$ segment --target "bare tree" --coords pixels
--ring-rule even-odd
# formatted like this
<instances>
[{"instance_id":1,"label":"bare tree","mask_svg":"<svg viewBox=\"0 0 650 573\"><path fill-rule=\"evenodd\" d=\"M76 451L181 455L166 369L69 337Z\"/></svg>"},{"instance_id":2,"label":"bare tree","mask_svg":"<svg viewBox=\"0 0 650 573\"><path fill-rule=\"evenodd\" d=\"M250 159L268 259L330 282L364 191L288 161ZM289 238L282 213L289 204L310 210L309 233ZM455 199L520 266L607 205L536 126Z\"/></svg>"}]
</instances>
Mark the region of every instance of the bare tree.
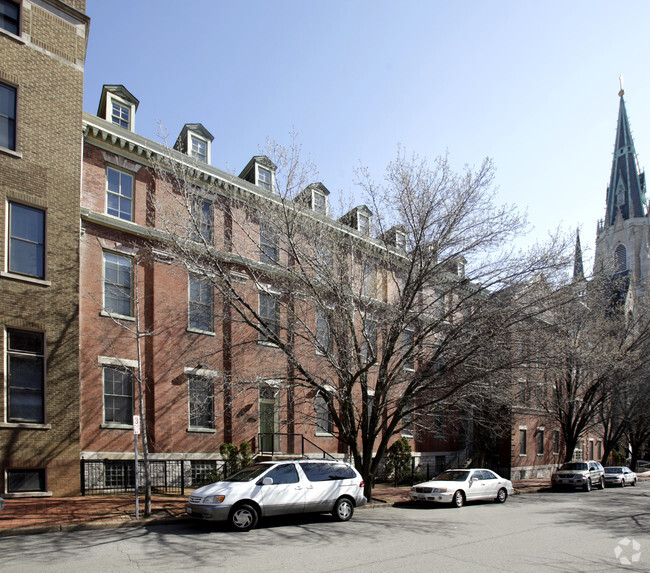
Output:
<instances>
[{"instance_id":1,"label":"bare tree","mask_svg":"<svg viewBox=\"0 0 650 573\"><path fill-rule=\"evenodd\" d=\"M367 203L344 213L336 220L315 205L315 195L327 194L300 158L300 148L294 144L287 148L274 143L269 147L274 156L265 164L276 169L273 191L268 192L235 178L213 185L197 180L190 164L171 154L156 167L156 177L163 182L157 192L155 218L161 245L175 260L212 283L223 303L222 319L249 334L232 344L272 345L281 351L285 362L265 366L266 372L285 381L296 416L305 415L316 394L327 405L338 440L344 445L365 479L367 497L390 441L408 425L426 429L440 407L479 418L478 402L500 404L510 396L498 381L522 358L506 351L514 327L523 328L555 302L545 290L533 291L515 300L494 295L498 291L527 283L542 272L551 285L561 280L568 243L556 238L527 252L516 252L511 245L526 229L526 220L511 206L496 206L491 162L456 173L444 155L431 164L415 156L407 158L401 149L378 184L361 168L357 182ZM201 238L201 218L194 207L197 196L209 199L227 223L221 243L212 245Z\"/></svg>"}]
</instances>

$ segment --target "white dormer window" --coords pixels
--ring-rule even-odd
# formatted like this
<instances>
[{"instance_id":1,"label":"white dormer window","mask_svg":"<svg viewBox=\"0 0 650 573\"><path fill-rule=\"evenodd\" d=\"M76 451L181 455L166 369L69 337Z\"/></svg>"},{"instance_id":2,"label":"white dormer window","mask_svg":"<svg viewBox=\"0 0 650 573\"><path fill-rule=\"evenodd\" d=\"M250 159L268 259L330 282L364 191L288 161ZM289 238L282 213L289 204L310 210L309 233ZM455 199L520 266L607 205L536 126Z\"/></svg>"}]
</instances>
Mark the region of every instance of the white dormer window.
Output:
<instances>
[{"instance_id":1,"label":"white dormer window","mask_svg":"<svg viewBox=\"0 0 650 573\"><path fill-rule=\"evenodd\" d=\"M463 261L459 261L457 267L457 272L459 277L464 278L465 276L465 264Z\"/></svg>"},{"instance_id":2,"label":"white dormer window","mask_svg":"<svg viewBox=\"0 0 650 573\"><path fill-rule=\"evenodd\" d=\"M369 235L370 231L370 217L362 213L358 213L358 231L365 235Z\"/></svg>"},{"instance_id":3,"label":"white dormer window","mask_svg":"<svg viewBox=\"0 0 650 573\"><path fill-rule=\"evenodd\" d=\"M190 152L191 156L202 162L208 162L208 146L206 141L198 138L191 134L191 148Z\"/></svg>"},{"instance_id":4,"label":"white dormer window","mask_svg":"<svg viewBox=\"0 0 650 573\"><path fill-rule=\"evenodd\" d=\"M271 171L262 167L258 165L258 179L257 184L268 191L272 191L272 175Z\"/></svg>"},{"instance_id":5,"label":"white dormer window","mask_svg":"<svg viewBox=\"0 0 650 573\"><path fill-rule=\"evenodd\" d=\"M396 232L395 235L395 245L397 249L401 251L405 251L406 249L406 234L400 232Z\"/></svg>"},{"instance_id":6,"label":"white dormer window","mask_svg":"<svg viewBox=\"0 0 650 573\"><path fill-rule=\"evenodd\" d=\"M324 194L314 191L312 198L312 207L315 212L325 215L327 214L327 198Z\"/></svg>"},{"instance_id":7,"label":"white dormer window","mask_svg":"<svg viewBox=\"0 0 650 573\"><path fill-rule=\"evenodd\" d=\"M112 103L111 122L122 127L128 129L130 124L130 108L114 100Z\"/></svg>"}]
</instances>

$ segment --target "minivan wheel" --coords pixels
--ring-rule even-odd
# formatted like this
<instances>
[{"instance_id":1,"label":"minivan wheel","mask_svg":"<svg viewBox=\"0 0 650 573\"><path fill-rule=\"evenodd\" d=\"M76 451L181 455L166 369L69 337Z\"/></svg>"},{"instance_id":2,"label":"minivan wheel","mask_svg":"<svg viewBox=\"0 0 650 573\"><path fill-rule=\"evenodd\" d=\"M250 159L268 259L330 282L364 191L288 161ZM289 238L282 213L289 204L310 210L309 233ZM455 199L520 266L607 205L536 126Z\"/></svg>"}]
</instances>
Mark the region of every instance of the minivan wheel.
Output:
<instances>
[{"instance_id":1,"label":"minivan wheel","mask_svg":"<svg viewBox=\"0 0 650 573\"><path fill-rule=\"evenodd\" d=\"M496 501L496 502L500 503L504 503L507 499L508 495L506 489L504 488L500 488L497 494Z\"/></svg>"},{"instance_id":2,"label":"minivan wheel","mask_svg":"<svg viewBox=\"0 0 650 573\"><path fill-rule=\"evenodd\" d=\"M586 492L590 492L592 487L591 480L592 479L588 479L584 486L584 491Z\"/></svg>"},{"instance_id":3,"label":"minivan wheel","mask_svg":"<svg viewBox=\"0 0 650 573\"><path fill-rule=\"evenodd\" d=\"M344 522L350 520L353 515L354 511L354 506L349 498L342 497L337 500L332 513L334 518L338 521Z\"/></svg>"},{"instance_id":4,"label":"minivan wheel","mask_svg":"<svg viewBox=\"0 0 650 573\"><path fill-rule=\"evenodd\" d=\"M248 504L242 504L233 508L229 517L230 524L235 531L248 531L256 526L259 518L258 514L255 508Z\"/></svg>"},{"instance_id":5,"label":"minivan wheel","mask_svg":"<svg viewBox=\"0 0 650 573\"><path fill-rule=\"evenodd\" d=\"M459 491L456 491L453 497L452 502L457 508L461 508L464 504L465 499L464 495L462 491L458 490Z\"/></svg>"}]
</instances>

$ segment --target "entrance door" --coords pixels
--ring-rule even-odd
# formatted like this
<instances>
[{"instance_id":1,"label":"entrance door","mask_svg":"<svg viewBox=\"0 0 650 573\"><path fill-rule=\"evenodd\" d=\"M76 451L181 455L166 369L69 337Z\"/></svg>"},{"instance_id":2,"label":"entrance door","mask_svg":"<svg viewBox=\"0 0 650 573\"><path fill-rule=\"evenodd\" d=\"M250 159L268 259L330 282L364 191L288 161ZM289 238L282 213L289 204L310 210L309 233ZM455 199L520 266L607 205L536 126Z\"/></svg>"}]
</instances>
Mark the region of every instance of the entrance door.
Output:
<instances>
[{"instance_id":1,"label":"entrance door","mask_svg":"<svg viewBox=\"0 0 650 573\"><path fill-rule=\"evenodd\" d=\"M278 418L276 392L275 388L265 387L260 389L259 412L259 431L261 435L260 443L260 447L263 452L274 452L278 450L277 446L277 442L274 442L274 436L278 431Z\"/></svg>"}]
</instances>

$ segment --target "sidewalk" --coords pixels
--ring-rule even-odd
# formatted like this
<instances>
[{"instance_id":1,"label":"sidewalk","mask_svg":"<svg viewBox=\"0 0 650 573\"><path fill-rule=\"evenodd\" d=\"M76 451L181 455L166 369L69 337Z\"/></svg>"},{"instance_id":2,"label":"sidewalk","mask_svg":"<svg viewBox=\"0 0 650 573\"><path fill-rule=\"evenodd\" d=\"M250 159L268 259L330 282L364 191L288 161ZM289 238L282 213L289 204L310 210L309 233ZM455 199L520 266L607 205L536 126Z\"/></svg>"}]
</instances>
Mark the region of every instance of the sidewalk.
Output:
<instances>
[{"instance_id":1,"label":"sidewalk","mask_svg":"<svg viewBox=\"0 0 650 573\"><path fill-rule=\"evenodd\" d=\"M187 496L167 495L155 495L152 500L152 517L142 518L144 503L140 498L140 519L135 520L135 502L133 496L116 495L114 496L91 496L67 498L26 498L5 500L4 510L0 514L0 537L15 535L87 529L96 529L128 527L141 527L149 524L177 522L187 519L184 507ZM410 486L394 487L389 484L378 484L373 491L373 501L364 507L370 508L407 502ZM549 487L549 480L525 480L513 483L517 493L540 490Z\"/></svg>"}]
</instances>

